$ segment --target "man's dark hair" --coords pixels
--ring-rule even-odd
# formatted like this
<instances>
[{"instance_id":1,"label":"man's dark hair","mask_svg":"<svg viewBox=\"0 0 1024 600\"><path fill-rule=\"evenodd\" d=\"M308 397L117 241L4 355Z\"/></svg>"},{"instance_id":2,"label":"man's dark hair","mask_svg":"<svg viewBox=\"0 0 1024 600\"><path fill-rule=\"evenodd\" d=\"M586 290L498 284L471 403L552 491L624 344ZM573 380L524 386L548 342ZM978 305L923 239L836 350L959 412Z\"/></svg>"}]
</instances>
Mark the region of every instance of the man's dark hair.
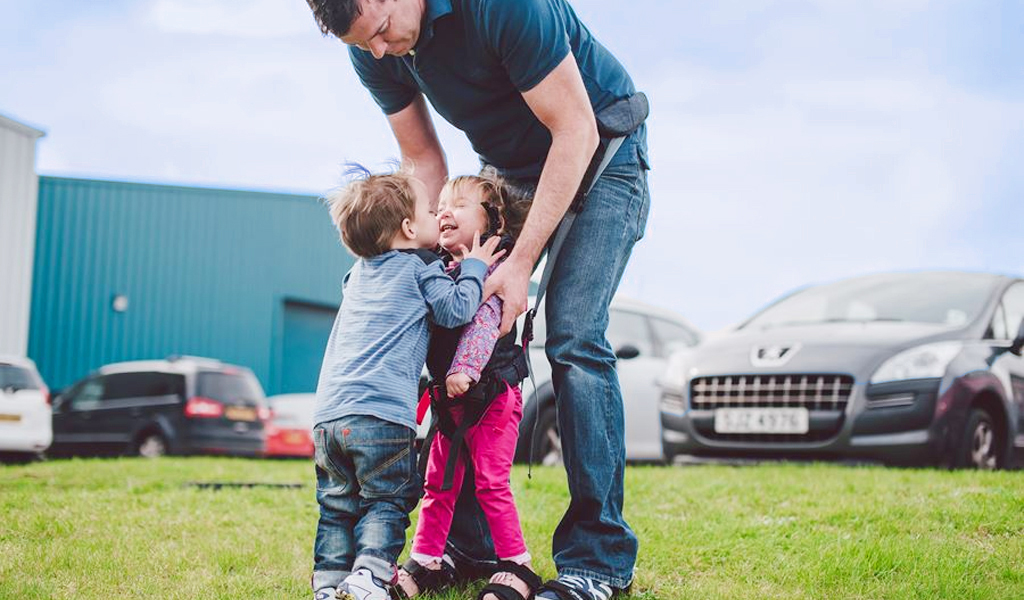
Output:
<instances>
[{"instance_id":1,"label":"man's dark hair","mask_svg":"<svg viewBox=\"0 0 1024 600\"><path fill-rule=\"evenodd\" d=\"M347 33L358 16L362 14L360 0L306 0L312 11L323 36L327 36L332 34L339 39Z\"/></svg>"}]
</instances>

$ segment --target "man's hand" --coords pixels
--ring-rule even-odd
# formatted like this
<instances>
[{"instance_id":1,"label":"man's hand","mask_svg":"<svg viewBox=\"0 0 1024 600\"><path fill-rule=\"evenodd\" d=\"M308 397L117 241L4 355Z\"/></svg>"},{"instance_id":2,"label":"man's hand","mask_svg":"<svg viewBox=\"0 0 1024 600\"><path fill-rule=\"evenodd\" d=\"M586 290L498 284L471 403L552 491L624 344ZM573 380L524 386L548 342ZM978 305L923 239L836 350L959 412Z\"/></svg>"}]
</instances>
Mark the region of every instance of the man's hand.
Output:
<instances>
[{"instance_id":1,"label":"man's hand","mask_svg":"<svg viewBox=\"0 0 1024 600\"><path fill-rule=\"evenodd\" d=\"M451 397L457 397L464 394L474 382L470 376L461 372L457 372L447 376L445 383L447 394Z\"/></svg>"},{"instance_id":2,"label":"man's hand","mask_svg":"<svg viewBox=\"0 0 1024 600\"><path fill-rule=\"evenodd\" d=\"M514 253L510 258L496 268L490 276L486 279L483 294L485 300L493 295L497 295L502 301L502 319L499 331L499 336L504 336L511 330L517 317L527 310L529 280L532 272L533 265L516 259Z\"/></svg>"},{"instance_id":3,"label":"man's hand","mask_svg":"<svg viewBox=\"0 0 1024 600\"><path fill-rule=\"evenodd\" d=\"M464 245L460 245L460 251L465 258L474 258L482 261L489 267L505 254L507 250L494 251L500 241L499 236L491 236L482 246L480 243L480 231L474 233L473 245L472 249L467 249ZM486 299L487 295L482 296Z\"/></svg>"}]
</instances>

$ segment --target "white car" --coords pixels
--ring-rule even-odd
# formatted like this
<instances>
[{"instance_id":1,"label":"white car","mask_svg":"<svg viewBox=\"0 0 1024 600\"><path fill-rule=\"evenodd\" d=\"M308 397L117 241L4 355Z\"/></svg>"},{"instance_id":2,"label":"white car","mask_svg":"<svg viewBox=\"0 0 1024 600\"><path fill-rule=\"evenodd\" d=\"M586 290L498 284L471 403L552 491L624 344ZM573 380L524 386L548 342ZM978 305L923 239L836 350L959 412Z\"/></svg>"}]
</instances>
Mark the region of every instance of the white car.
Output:
<instances>
[{"instance_id":1,"label":"white car","mask_svg":"<svg viewBox=\"0 0 1024 600\"><path fill-rule=\"evenodd\" d=\"M668 357L674 350L698 345L702 335L696 328L675 312L617 295L611 303L607 338L618 357L617 368L624 402L626 457L628 461L663 461L659 404L661 391L657 383L667 367ZM525 462L531 458L531 443L533 461L540 464L557 464L561 462L561 449L557 426L554 391L551 380L551 369L544 351L545 319L542 307L534 321L535 337L529 349L533 378L525 380L521 385L524 401L524 412L516 454L516 462ZM424 437L430 418L429 411L418 431L420 439ZM521 335L523 322L521 318L517 332Z\"/></svg>"},{"instance_id":2,"label":"white car","mask_svg":"<svg viewBox=\"0 0 1024 600\"><path fill-rule=\"evenodd\" d=\"M0 355L0 453L19 455L29 457L38 456L50 446L52 439L51 411L49 390L42 380L33 361L27 358Z\"/></svg>"}]
</instances>

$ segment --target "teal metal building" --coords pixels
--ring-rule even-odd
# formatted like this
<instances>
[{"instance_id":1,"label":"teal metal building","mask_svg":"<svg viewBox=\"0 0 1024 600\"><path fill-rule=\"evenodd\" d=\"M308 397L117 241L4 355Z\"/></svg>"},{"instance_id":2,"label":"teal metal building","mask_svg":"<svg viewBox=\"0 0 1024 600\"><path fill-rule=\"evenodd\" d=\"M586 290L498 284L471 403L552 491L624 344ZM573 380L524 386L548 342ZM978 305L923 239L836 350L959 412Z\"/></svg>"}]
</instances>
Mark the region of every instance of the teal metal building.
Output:
<instances>
[{"instance_id":1,"label":"teal metal building","mask_svg":"<svg viewBox=\"0 0 1024 600\"><path fill-rule=\"evenodd\" d=\"M310 196L76 179L40 176L37 229L28 352L51 388L63 388L106 363L183 354L211 357L252 368L269 394L314 391L326 341L341 297L341 280L354 261L339 241L324 204Z\"/></svg>"}]
</instances>

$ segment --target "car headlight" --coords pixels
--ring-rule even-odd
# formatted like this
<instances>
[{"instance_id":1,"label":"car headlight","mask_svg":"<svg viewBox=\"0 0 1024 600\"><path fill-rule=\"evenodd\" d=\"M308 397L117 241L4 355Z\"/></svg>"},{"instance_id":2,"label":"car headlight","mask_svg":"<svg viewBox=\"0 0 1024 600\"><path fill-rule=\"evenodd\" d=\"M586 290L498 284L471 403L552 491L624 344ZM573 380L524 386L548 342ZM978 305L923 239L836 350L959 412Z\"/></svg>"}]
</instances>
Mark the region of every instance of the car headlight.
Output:
<instances>
[{"instance_id":1,"label":"car headlight","mask_svg":"<svg viewBox=\"0 0 1024 600\"><path fill-rule=\"evenodd\" d=\"M682 350L671 354L668 360L666 369L658 381L661 388L666 392L682 395L685 390L688 377L687 373L689 368L687 362L689 352Z\"/></svg>"},{"instance_id":2,"label":"car headlight","mask_svg":"<svg viewBox=\"0 0 1024 600\"><path fill-rule=\"evenodd\" d=\"M935 343L918 346L904 351L887 360L875 371L870 380L874 384L893 381L943 377L950 363L960 352L963 347L962 342L951 341Z\"/></svg>"}]
</instances>

